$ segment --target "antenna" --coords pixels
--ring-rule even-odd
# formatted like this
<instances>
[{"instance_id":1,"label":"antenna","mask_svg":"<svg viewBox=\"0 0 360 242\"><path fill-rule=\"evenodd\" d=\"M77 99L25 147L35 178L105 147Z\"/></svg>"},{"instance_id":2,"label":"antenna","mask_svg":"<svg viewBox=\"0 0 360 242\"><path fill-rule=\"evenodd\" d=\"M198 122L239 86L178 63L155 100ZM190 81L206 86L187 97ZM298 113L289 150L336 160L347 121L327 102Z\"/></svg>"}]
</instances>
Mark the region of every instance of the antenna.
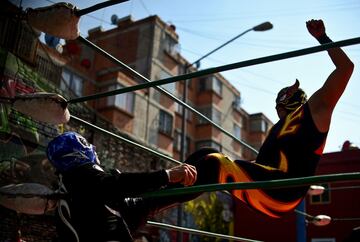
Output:
<instances>
[{"instance_id":1,"label":"antenna","mask_svg":"<svg viewBox=\"0 0 360 242\"><path fill-rule=\"evenodd\" d=\"M111 22L113 25L117 25L118 20L118 16L115 14L114 13L111 17Z\"/></svg>"}]
</instances>

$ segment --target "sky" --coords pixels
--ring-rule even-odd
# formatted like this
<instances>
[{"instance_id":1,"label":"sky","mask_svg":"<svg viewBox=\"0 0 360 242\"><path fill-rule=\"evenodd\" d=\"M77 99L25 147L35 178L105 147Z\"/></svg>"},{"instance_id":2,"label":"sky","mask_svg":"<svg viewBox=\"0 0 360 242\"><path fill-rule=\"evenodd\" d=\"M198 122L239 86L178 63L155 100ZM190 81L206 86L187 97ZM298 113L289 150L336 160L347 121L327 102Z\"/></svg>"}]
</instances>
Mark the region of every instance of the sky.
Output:
<instances>
[{"instance_id":1,"label":"sky","mask_svg":"<svg viewBox=\"0 0 360 242\"><path fill-rule=\"evenodd\" d=\"M360 37L360 28L356 27L360 21L360 0L305 0L299 1L277 0L177 0L131 0L126 2L102 9L84 16L80 20L80 27L81 35L86 37L89 29L100 26L105 30L116 27L111 24L111 16L115 14L120 18L131 15L134 21L153 15L158 15L165 23L176 25L176 31L179 36L180 53L191 63L243 32L259 24L268 21L273 24L273 29L263 32L250 31L217 51L201 61L200 69L204 69L301 49L318 45L317 41L307 32L305 21L312 19L322 19L325 24L327 34L334 41ZM326 52L322 52L304 56L242 68L220 73L234 86L240 91L242 99L242 106L246 112L251 113L263 112L274 124L278 120L275 108L275 100L277 92L283 87L293 84L296 78L300 80L300 87L304 89L309 98L324 83L328 76L335 68ZM326 145L325 152L332 152L339 151L344 141L348 140L360 148L360 128L356 125L360 123L360 105L359 101L360 89L360 44L343 48L355 65L355 70L343 95L339 101L334 111ZM19 1L13 0L17 4L21 3L24 8L46 6L59 1L39 0L25 0ZM79 1L68 0L80 9L102 2L98 0Z\"/></svg>"}]
</instances>

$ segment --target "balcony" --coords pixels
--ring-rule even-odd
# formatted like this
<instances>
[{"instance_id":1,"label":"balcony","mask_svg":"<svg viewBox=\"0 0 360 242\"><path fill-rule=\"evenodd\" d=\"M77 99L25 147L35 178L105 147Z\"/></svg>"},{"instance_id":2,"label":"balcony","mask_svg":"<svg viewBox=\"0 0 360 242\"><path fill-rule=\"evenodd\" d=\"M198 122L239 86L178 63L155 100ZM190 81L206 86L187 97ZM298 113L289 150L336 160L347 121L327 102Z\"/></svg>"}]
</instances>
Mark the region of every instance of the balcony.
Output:
<instances>
[{"instance_id":1,"label":"balcony","mask_svg":"<svg viewBox=\"0 0 360 242\"><path fill-rule=\"evenodd\" d=\"M14 19L8 18L4 18L6 19L1 19L0 24L0 46L5 49L14 54L23 60L24 60L30 64L34 64L36 55L36 51L39 43L38 38L40 34L35 31L21 21Z\"/></svg>"}]
</instances>

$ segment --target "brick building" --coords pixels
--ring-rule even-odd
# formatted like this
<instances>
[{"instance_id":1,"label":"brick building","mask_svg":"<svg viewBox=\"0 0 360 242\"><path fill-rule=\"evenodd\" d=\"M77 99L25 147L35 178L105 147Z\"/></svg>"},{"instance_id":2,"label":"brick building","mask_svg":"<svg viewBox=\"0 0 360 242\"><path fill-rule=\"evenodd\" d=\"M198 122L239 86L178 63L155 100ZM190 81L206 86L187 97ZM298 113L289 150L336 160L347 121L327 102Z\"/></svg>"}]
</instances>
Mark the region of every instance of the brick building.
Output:
<instances>
[{"instance_id":1,"label":"brick building","mask_svg":"<svg viewBox=\"0 0 360 242\"><path fill-rule=\"evenodd\" d=\"M165 24L158 16L152 16L135 22L129 16L118 20L115 28L105 31L100 27L89 30L89 40L94 43L150 80L157 80L183 74L188 63L179 52L178 36L175 31L175 26ZM177 103L166 95L153 88L106 98L93 102L92 106L113 123L117 127L147 144L177 159L179 159L182 110L182 105ZM240 92L233 87L222 75L217 73L188 81L188 97L186 102L204 114L226 130L257 148L261 145L267 131L272 124L270 120L262 114L248 114L241 106L241 99ZM204 145L215 147L236 158L250 159L253 155L230 137L227 136L204 120L187 110L186 114L187 124L186 141L187 153L191 152ZM82 55L89 59L97 92L102 92L112 90L145 81L134 77L98 53L83 48ZM182 99L183 82L177 82L162 86L163 88L178 98ZM190 71L197 71L192 66Z\"/></svg>"}]
</instances>

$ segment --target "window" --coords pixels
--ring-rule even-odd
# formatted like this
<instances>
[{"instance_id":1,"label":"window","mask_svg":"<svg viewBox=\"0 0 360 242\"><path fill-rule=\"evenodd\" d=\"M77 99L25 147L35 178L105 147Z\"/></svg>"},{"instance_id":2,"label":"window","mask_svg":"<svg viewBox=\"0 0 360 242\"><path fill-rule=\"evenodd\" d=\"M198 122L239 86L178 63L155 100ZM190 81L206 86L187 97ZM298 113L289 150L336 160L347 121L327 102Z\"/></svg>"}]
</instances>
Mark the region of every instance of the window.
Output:
<instances>
[{"instance_id":1,"label":"window","mask_svg":"<svg viewBox=\"0 0 360 242\"><path fill-rule=\"evenodd\" d=\"M181 134L182 136L181 132L180 132L176 130L175 132L174 145L174 149L180 152L181 150ZM189 147L190 141L190 139L187 135L185 141L184 147L185 145L185 153L188 154L190 150L190 145Z\"/></svg>"},{"instance_id":2,"label":"window","mask_svg":"<svg viewBox=\"0 0 360 242\"><path fill-rule=\"evenodd\" d=\"M176 112L180 114L181 116L182 114L183 108L184 108L182 104L176 102L175 104L175 108ZM188 121L191 121L192 119L193 115L192 111L188 110L190 109L185 108L185 116ZM191 107L193 106L192 103L188 102L188 103ZM182 100L182 98L180 97L178 98Z\"/></svg>"},{"instance_id":3,"label":"window","mask_svg":"<svg viewBox=\"0 0 360 242\"><path fill-rule=\"evenodd\" d=\"M205 140L203 141L198 141L196 144L196 149L198 149L202 147L211 147L217 149L219 151L223 150L222 149L221 145L218 143L214 141L210 140Z\"/></svg>"},{"instance_id":4,"label":"window","mask_svg":"<svg viewBox=\"0 0 360 242\"><path fill-rule=\"evenodd\" d=\"M159 131L165 134L170 135L172 134L173 118L170 114L162 110L160 110L159 117Z\"/></svg>"},{"instance_id":5,"label":"window","mask_svg":"<svg viewBox=\"0 0 360 242\"><path fill-rule=\"evenodd\" d=\"M256 132L263 132L263 133L267 132L268 128L268 124L265 120L261 119L256 119L258 120L253 120L251 121L251 125L250 127L251 131Z\"/></svg>"},{"instance_id":6,"label":"window","mask_svg":"<svg viewBox=\"0 0 360 242\"><path fill-rule=\"evenodd\" d=\"M221 112L216 109L212 107L208 107L204 108L199 108L198 111L200 112L210 119L215 123L219 125L221 124L222 114ZM203 124L208 123L208 121L202 118L199 118L198 121L199 124Z\"/></svg>"},{"instance_id":7,"label":"window","mask_svg":"<svg viewBox=\"0 0 360 242\"><path fill-rule=\"evenodd\" d=\"M199 80L199 85L198 87L199 91L203 91L210 90L214 91L216 93L221 96L222 94L222 82L215 76L209 76Z\"/></svg>"},{"instance_id":8,"label":"window","mask_svg":"<svg viewBox=\"0 0 360 242\"><path fill-rule=\"evenodd\" d=\"M233 133L236 138L241 139L241 127L235 123L233 125Z\"/></svg>"},{"instance_id":9,"label":"window","mask_svg":"<svg viewBox=\"0 0 360 242\"><path fill-rule=\"evenodd\" d=\"M170 54L171 55L177 55L175 54L179 53L179 45L176 41L170 34L166 33L165 34L165 38L163 42L164 46L163 45L164 50Z\"/></svg>"},{"instance_id":10,"label":"window","mask_svg":"<svg viewBox=\"0 0 360 242\"><path fill-rule=\"evenodd\" d=\"M311 204L326 204L330 203L330 195L329 184L321 184L325 189L323 193L321 195L311 196Z\"/></svg>"},{"instance_id":11,"label":"window","mask_svg":"<svg viewBox=\"0 0 360 242\"><path fill-rule=\"evenodd\" d=\"M212 76L212 90L221 96L222 92L222 83L219 79L214 76Z\"/></svg>"},{"instance_id":12,"label":"window","mask_svg":"<svg viewBox=\"0 0 360 242\"><path fill-rule=\"evenodd\" d=\"M160 86L169 92L174 95L176 95L176 82L171 82L173 83L164 84L166 85L162 85ZM158 80L159 80L165 79L170 77L172 76L163 70L161 70L159 74L159 76Z\"/></svg>"},{"instance_id":13,"label":"window","mask_svg":"<svg viewBox=\"0 0 360 242\"><path fill-rule=\"evenodd\" d=\"M115 106L129 113L133 114L134 110L134 93L130 92L126 92L128 93L123 93L118 95L112 96L107 97L107 105L110 106ZM124 86L118 83L108 87L108 91L110 91L123 88Z\"/></svg>"},{"instance_id":14,"label":"window","mask_svg":"<svg viewBox=\"0 0 360 242\"><path fill-rule=\"evenodd\" d=\"M65 90L63 91L69 92L75 95L76 96L82 96L83 84L83 79L79 76L69 71L64 69L62 73L62 78L60 84L60 89Z\"/></svg>"}]
</instances>

